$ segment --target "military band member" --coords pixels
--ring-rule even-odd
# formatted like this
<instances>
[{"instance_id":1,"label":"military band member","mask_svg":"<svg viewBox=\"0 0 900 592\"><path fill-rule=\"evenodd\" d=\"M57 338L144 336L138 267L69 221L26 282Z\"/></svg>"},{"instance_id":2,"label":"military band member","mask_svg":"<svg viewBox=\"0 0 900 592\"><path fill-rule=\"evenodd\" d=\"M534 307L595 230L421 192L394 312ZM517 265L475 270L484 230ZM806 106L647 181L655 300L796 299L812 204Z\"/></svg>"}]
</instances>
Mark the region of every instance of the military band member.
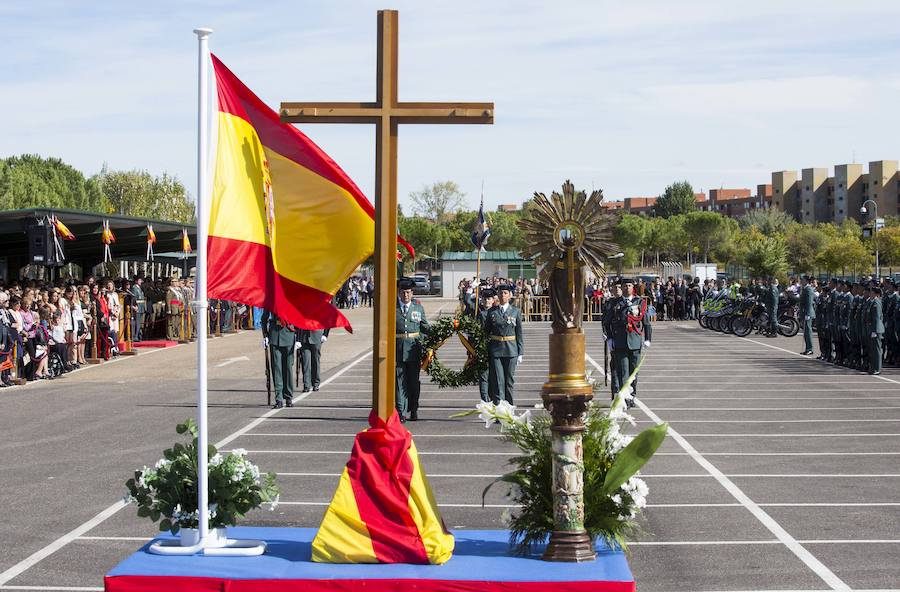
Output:
<instances>
[{"instance_id":1,"label":"military band member","mask_svg":"<svg viewBox=\"0 0 900 592\"><path fill-rule=\"evenodd\" d=\"M488 311L485 322L485 330L488 341L488 354L493 376L492 402L497 405L502 397L509 405L514 405L514 388L516 367L523 360L524 350L524 343L522 331L522 312L510 303L514 288L509 285L502 285L497 288L498 292L498 300L494 307Z\"/></svg>"},{"instance_id":2,"label":"military band member","mask_svg":"<svg viewBox=\"0 0 900 592\"><path fill-rule=\"evenodd\" d=\"M421 361L423 356L422 339L429 331L429 326L424 309L419 303L413 300L414 280L402 277L398 282L398 297L396 317L396 408L401 422L418 420L417 410L419 406Z\"/></svg>"},{"instance_id":3,"label":"military band member","mask_svg":"<svg viewBox=\"0 0 900 592\"><path fill-rule=\"evenodd\" d=\"M297 345L300 351L303 386L302 392L318 391L320 384L320 366L321 346L327 341L329 333L329 329L323 330L299 330Z\"/></svg>"},{"instance_id":4,"label":"military band member","mask_svg":"<svg viewBox=\"0 0 900 592\"><path fill-rule=\"evenodd\" d=\"M625 288L624 295L612 304L612 317L610 321L612 333L612 347L618 384L624 385L637 366L641 357L642 347L649 347L652 337L652 329L649 319L646 314L646 301L634 295L634 287L632 281L624 281ZM634 399L637 395L637 378L632 382L633 396L625 401L629 407L634 406Z\"/></svg>"},{"instance_id":5,"label":"military band member","mask_svg":"<svg viewBox=\"0 0 900 592\"><path fill-rule=\"evenodd\" d=\"M482 401L486 402L495 400L496 398L492 392L494 387L493 370L490 362L487 368L483 371L479 379L479 387L480 397ZM486 328L486 324L488 312L495 304L495 293L492 288L482 287L479 291L480 298L482 299L481 309L479 311L479 321L482 327Z\"/></svg>"},{"instance_id":6,"label":"military band member","mask_svg":"<svg viewBox=\"0 0 900 592\"><path fill-rule=\"evenodd\" d=\"M799 302L799 314L802 324L805 348L801 355L813 355L812 334L812 326L813 322L816 317L815 304L815 299L816 295L814 286L815 280L808 276L803 276Z\"/></svg>"},{"instance_id":7,"label":"military band member","mask_svg":"<svg viewBox=\"0 0 900 592\"><path fill-rule=\"evenodd\" d=\"M294 354L297 337L297 332L294 326L288 323L269 311L264 310L261 320L264 338L264 346L269 349L271 368L271 373L275 394L274 410L284 407L293 407L293 382Z\"/></svg>"}]
</instances>

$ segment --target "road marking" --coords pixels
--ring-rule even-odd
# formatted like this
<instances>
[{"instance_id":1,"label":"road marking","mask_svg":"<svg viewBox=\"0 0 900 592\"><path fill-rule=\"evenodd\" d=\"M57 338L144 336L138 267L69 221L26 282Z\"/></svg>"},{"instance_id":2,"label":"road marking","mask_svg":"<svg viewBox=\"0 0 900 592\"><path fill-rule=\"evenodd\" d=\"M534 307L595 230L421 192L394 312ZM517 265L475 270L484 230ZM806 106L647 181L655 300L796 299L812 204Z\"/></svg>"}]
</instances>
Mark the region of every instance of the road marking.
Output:
<instances>
[{"instance_id":1,"label":"road marking","mask_svg":"<svg viewBox=\"0 0 900 592\"><path fill-rule=\"evenodd\" d=\"M475 451L471 452L439 451L424 451L418 450L419 456L500 456L510 458L516 455L516 451L512 450L505 452L491 452ZM348 455L348 450L327 450L323 451L317 450L248 450L246 454L284 454L315 455L319 454L326 455ZM220 452L230 452L225 449Z\"/></svg>"},{"instance_id":2,"label":"road marking","mask_svg":"<svg viewBox=\"0 0 900 592\"><path fill-rule=\"evenodd\" d=\"M275 437L355 437L359 432L352 433L247 433L242 436L246 437L252 436ZM413 438L416 439L425 437L440 438L498 438L498 434L425 434L413 433Z\"/></svg>"},{"instance_id":3,"label":"road marking","mask_svg":"<svg viewBox=\"0 0 900 592\"><path fill-rule=\"evenodd\" d=\"M92 587L86 586L82 587L64 586L36 586L14 585L0 585L0 590L40 591L78 592L102 592L106 589L102 587Z\"/></svg>"},{"instance_id":4,"label":"road marking","mask_svg":"<svg viewBox=\"0 0 900 592\"><path fill-rule=\"evenodd\" d=\"M239 361L249 361L249 358L246 356L240 356L228 358L224 361L216 365L215 367L218 368L224 367Z\"/></svg>"},{"instance_id":5,"label":"road marking","mask_svg":"<svg viewBox=\"0 0 900 592\"><path fill-rule=\"evenodd\" d=\"M879 433L873 434L861 433L839 434L807 434L803 433L797 434L787 434L783 433L769 434L764 433L756 434L751 434L731 433L727 434L705 433L694 433L690 434L681 434L685 437L752 437L757 438L776 437L774 438L783 437L799 438L810 437L845 438L850 437L854 438L859 437L899 437L900 433Z\"/></svg>"},{"instance_id":6,"label":"road marking","mask_svg":"<svg viewBox=\"0 0 900 592\"><path fill-rule=\"evenodd\" d=\"M669 423L738 423L740 424L751 423L842 423L877 422L900 422L900 418L875 419L870 418L866 419L785 419L765 420L749 419L745 420L697 419L671 419ZM645 420L637 419L636 423L655 423L650 420Z\"/></svg>"},{"instance_id":7,"label":"road marking","mask_svg":"<svg viewBox=\"0 0 900 592\"><path fill-rule=\"evenodd\" d=\"M896 409L900 410L900 406L875 406L853 407L843 407L839 406L831 407L792 407L781 406L777 407L657 407L656 409L660 411L833 411L856 410L875 410ZM431 409L442 409L433 406ZM643 380L640 384L644 385Z\"/></svg>"},{"instance_id":8,"label":"road marking","mask_svg":"<svg viewBox=\"0 0 900 592\"><path fill-rule=\"evenodd\" d=\"M0 587L21 574L52 554L100 524L126 506L125 502L120 500L105 509L92 518L9 568L0 574ZM241 435L254 428L267 418L277 413L280 409L271 409L267 413L251 422L246 426L221 440L214 445L219 449ZM332 381L363 360L371 356L372 352L368 351L324 381L323 385ZM310 393L306 393L297 398L301 399Z\"/></svg>"},{"instance_id":9,"label":"road marking","mask_svg":"<svg viewBox=\"0 0 900 592\"><path fill-rule=\"evenodd\" d=\"M774 538L773 540L721 541L641 541L628 543L629 546L635 545L642 546L695 546L744 545L757 545L780 544L782 542ZM850 539L842 540L820 539L797 540L802 544L895 544L900 543L900 539L866 539L858 540Z\"/></svg>"},{"instance_id":10,"label":"road marking","mask_svg":"<svg viewBox=\"0 0 900 592\"><path fill-rule=\"evenodd\" d=\"M851 591L851 588L796 540L757 504L701 454L683 437L669 425L668 431L672 438L702 467L713 476L720 485L724 488L762 523L765 527L833 590ZM647 416L658 424L665 423L640 400L636 399L636 404ZM604 370L594 360L587 356L585 357L594 367L602 372Z\"/></svg>"},{"instance_id":11,"label":"road marking","mask_svg":"<svg viewBox=\"0 0 900 592\"><path fill-rule=\"evenodd\" d=\"M724 475L730 478L787 478L792 479L815 478L826 478L830 479L841 478L857 479L866 478L900 478L900 473L872 474L771 474L760 474L739 473ZM714 478L709 473L681 474L642 474L640 478L659 478L663 479L688 478ZM430 478L499 478L501 474L442 474L430 472L426 474ZM277 476L316 477L339 477L342 473L312 472L277 472Z\"/></svg>"}]
</instances>

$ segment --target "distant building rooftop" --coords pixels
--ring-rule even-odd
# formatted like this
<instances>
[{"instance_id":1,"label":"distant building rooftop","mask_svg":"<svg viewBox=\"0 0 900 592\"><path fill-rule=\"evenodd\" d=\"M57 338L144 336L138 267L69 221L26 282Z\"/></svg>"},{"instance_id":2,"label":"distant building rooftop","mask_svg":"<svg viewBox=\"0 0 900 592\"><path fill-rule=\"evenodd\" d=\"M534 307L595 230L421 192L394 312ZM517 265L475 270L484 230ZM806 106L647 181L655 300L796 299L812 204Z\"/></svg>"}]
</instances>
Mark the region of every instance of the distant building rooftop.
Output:
<instances>
[{"instance_id":1,"label":"distant building rooftop","mask_svg":"<svg viewBox=\"0 0 900 592\"><path fill-rule=\"evenodd\" d=\"M481 261L518 262L529 261L521 257L517 251L483 251L481 254ZM478 259L477 251L473 250L471 251L444 251L441 257L441 261L474 261Z\"/></svg>"},{"instance_id":2,"label":"distant building rooftop","mask_svg":"<svg viewBox=\"0 0 900 592\"><path fill-rule=\"evenodd\" d=\"M502 212L515 212L519 210L519 206L516 204L501 204L497 206L497 211Z\"/></svg>"}]
</instances>

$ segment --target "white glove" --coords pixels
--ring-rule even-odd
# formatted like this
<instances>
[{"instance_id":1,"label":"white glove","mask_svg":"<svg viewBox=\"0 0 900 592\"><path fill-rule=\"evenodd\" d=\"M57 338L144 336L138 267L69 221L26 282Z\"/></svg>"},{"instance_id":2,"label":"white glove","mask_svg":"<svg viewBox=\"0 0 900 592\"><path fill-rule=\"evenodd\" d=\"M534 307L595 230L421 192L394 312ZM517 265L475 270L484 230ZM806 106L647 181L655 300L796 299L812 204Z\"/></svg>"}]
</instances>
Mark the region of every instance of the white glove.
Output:
<instances>
[{"instance_id":1,"label":"white glove","mask_svg":"<svg viewBox=\"0 0 900 592\"><path fill-rule=\"evenodd\" d=\"M811 317L808 315L807 314L804 318L805 321L807 321L811 320Z\"/></svg>"},{"instance_id":2,"label":"white glove","mask_svg":"<svg viewBox=\"0 0 900 592\"><path fill-rule=\"evenodd\" d=\"M523 360L524 359L522 355L519 355L517 360L517 364L521 364Z\"/></svg>"},{"instance_id":3,"label":"white glove","mask_svg":"<svg viewBox=\"0 0 900 592\"><path fill-rule=\"evenodd\" d=\"M876 332L872 332L870 337L872 338L876 338L877 337L877 333Z\"/></svg>"},{"instance_id":4,"label":"white glove","mask_svg":"<svg viewBox=\"0 0 900 592\"><path fill-rule=\"evenodd\" d=\"M608 338L607 341L607 345L609 350L613 350L614 348L613 338Z\"/></svg>"},{"instance_id":5,"label":"white glove","mask_svg":"<svg viewBox=\"0 0 900 592\"><path fill-rule=\"evenodd\" d=\"M268 337L264 337L263 340L263 347L264 349L268 348L269 344L269 340Z\"/></svg>"},{"instance_id":6,"label":"white glove","mask_svg":"<svg viewBox=\"0 0 900 592\"><path fill-rule=\"evenodd\" d=\"M323 343L327 342L328 338L327 336L323 335L321 339L322 344Z\"/></svg>"},{"instance_id":7,"label":"white glove","mask_svg":"<svg viewBox=\"0 0 900 592\"><path fill-rule=\"evenodd\" d=\"M298 340L296 343L295 341L294 349L295 351L299 351L301 349L302 345Z\"/></svg>"},{"instance_id":8,"label":"white glove","mask_svg":"<svg viewBox=\"0 0 900 592\"><path fill-rule=\"evenodd\" d=\"M651 344L651 342L646 340L643 342L643 346L646 348L650 348Z\"/></svg>"}]
</instances>

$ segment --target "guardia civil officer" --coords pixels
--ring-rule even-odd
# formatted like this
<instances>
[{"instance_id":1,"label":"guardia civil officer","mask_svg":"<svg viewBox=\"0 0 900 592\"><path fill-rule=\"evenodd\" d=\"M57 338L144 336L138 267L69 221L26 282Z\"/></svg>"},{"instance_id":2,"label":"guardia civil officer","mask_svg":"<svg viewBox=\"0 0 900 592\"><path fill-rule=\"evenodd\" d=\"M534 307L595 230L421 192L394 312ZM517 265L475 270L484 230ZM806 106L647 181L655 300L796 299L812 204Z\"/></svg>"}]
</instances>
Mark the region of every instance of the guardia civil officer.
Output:
<instances>
[{"instance_id":1,"label":"guardia civil officer","mask_svg":"<svg viewBox=\"0 0 900 592\"><path fill-rule=\"evenodd\" d=\"M777 278L770 278L770 285L764 293L764 301L768 317L769 324L767 337L777 337L778 315L778 305L780 294Z\"/></svg>"},{"instance_id":2,"label":"guardia civil officer","mask_svg":"<svg viewBox=\"0 0 900 592\"><path fill-rule=\"evenodd\" d=\"M613 336L612 321L616 305L623 297L622 287L620 283L616 283L612 288L611 297L603 303L602 318L602 326L607 342L607 348L611 357L608 366L605 370L610 378L611 394L613 400L621 387L613 345Z\"/></svg>"},{"instance_id":3,"label":"guardia civil officer","mask_svg":"<svg viewBox=\"0 0 900 592\"><path fill-rule=\"evenodd\" d=\"M294 326L288 323L270 311L266 310L262 313L261 321L264 338L264 346L268 347L270 355L271 371L275 393L275 402L273 409L279 409L283 407L293 407L293 380L294 354L297 337L297 332Z\"/></svg>"},{"instance_id":4,"label":"guardia civil officer","mask_svg":"<svg viewBox=\"0 0 900 592\"><path fill-rule=\"evenodd\" d=\"M898 299L894 284L889 278L883 278L881 286L882 294L883 319L885 327L884 336L884 359L885 363L892 365L896 357L897 348L895 316Z\"/></svg>"},{"instance_id":5,"label":"guardia civil officer","mask_svg":"<svg viewBox=\"0 0 900 592\"><path fill-rule=\"evenodd\" d=\"M624 295L613 303L610 324L612 335L612 347L618 384L623 386L637 366L641 357L642 347L649 347L652 336L651 325L646 313L646 301L634 295L633 281L624 280ZM632 382L633 396L637 397L637 378ZM633 398L625 401L629 407L634 405Z\"/></svg>"},{"instance_id":6,"label":"guardia civil officer","mask_svg":"<svg viewBox=\"0 0 900 592\"><path fill-rule=\"evenodd\" d=\"M510 302L515 287L509 285L502 285L497 288L498 298L496 305L488 311L485 321L485 331L487 336L489 362L492 368L494 389L491 394L494 404L498 404L501 397L511 405L514 405L514 384L516 366L522 361L524 352L524 343L522 331L522 312Z\"/></svg>"},{"instance_id":7,"label":"guardia civil officer","mask_svg":"<svg viewBox=\"0 0 900 592\"><path fill-rule=\"evenodd\" d=\"M869 338L868 347L869 360L868 373L872 375L880 375L882 368L882 341L885 328L883 322L881 295L881 290L878 286L870 288L871 300L866 310L867 314L866 325L866 334Z\"/></svg>"},{"instance_id":8,"label":"guardia civil officer","mask_svg":"<svg viewBox=\"0 0 900 592\"><path fill-rule=\"evenodd\" d=\"M320 366L321 346L327 341L329 333L329 329L323 330L298 330L298 336L297 347L299 348L302 373L303 387L302 392L318 391L320 383Z\"/></svg>"},{"instance_id":9,"label":"guardia civil officer","mask_svg":"<svg viewBox=\"0 0 900 592\"><path fill-rule=\"evenodd\" d=\"M131 330L132 340L138 342L143 340L143 329L145 316L147 312L147 299L143 290L143 278L139 275L134 277L134 280L130 290L133 301L133 311L131 321Z\"/></svg>"},{"instance_id":10,"label":"guardia civil officer","mask_svg":"<svg viewBox=\"0 0 900 592\"><path fill-rule=\"evenodd\" d=\"M487 368L483 371L479 379L479 390L481 400L486 402L495 400L496 396L492 394L494 386L493 371L492 365L489 363ZM487 316L489 311L495 304L495 291L491 288L485 286L479 289L479 296L482 300L481 307L478 314L480 323L482 327L486 327Z\"/></svg>"},{"instance_id":11,"label":"guardia civil officer","mask_svg":"<svg viewBox=\"0 0 900 592\"><path fill-rule=\"evenodd\" d=\"M814 286L815 280L808 276L803 276L801 283L802 284L799 301L799 315L803 323L803 331L805 347L801 355L813 355L812 334L812 327L813 321L816 317L815 302L816 295Z\"/></svg>"},{"instance_id":12,"label":"guardia civil officer","mask_svg":"<svg viewBox=\"0 0 900 592\"><path fill-rule=\"evenodd\" d=\"M405 277L398 280L398 296L396 316L396 397L395 404L401 422L418 420L417 410L419 406L421 361L423 356L422 339L429 331L429 326L424 309L413 297L414 280Z\"/></svg>"},{"instance_id":13,"label":"guardia civil officer","mask_svg":"<svg viewBox=\"0 0 900 592\"><path fill-rule=\"evenodd\" d=\"M828 317L828 312L831 294L831 290L827 285L823 285L816 301L816 322L817 336L819 341L820 353L817 359L825 361L831 361L832 344L831 342L830 321Z\"/></svg>"}]
</instances>

